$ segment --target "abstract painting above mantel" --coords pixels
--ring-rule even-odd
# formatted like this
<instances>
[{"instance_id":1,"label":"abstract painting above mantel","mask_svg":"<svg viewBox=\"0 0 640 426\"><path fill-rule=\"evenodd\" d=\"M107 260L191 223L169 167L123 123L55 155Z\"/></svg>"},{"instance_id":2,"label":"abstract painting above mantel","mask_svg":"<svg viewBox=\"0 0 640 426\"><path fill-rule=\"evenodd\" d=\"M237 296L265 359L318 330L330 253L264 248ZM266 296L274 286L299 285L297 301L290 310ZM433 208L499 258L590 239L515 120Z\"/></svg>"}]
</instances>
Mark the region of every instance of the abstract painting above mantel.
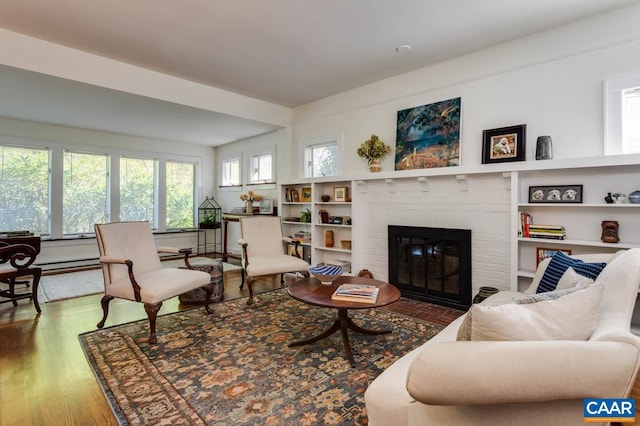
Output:
<instances>
[{"instance_id":1,"label":"abstract painting above mantel","mask_svg":"<svg viewBox=\"0 0 640 426\"><path fill-rule=\"evenodd\" d=\"M455 166L459 166L461 98L454 98L443 101L398 111L397 124L395 170L405 170Z\"/></svg>"}]
</instances>

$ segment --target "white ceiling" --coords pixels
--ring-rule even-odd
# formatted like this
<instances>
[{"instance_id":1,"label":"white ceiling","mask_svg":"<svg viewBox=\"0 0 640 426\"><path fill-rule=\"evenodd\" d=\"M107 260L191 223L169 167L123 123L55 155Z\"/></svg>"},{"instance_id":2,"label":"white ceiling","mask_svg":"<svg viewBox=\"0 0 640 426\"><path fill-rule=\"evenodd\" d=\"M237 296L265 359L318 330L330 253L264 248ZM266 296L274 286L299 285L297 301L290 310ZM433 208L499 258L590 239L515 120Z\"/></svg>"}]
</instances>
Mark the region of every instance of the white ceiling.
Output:
<instances>
[{"instance_id":1,"label":"white ceiling","mask_svg":"<svg viewBox=\"0 0 640 426\"><path fill-rule=\"evenodd\" d=\"M72 0L0 0L0 27L19 33L287 107L294 107L376 81L637 2L633 0L323 0L183 0L179 1L129 0L82 1ZM37 74L0 65L0 116L165 139L188 141L212 146L275 130L275 126ZM412 46L409 53L397 53L394 47L405 44ZM11 82L11 89L6 89L5 81Z\"/></svg>"}]
</instances>

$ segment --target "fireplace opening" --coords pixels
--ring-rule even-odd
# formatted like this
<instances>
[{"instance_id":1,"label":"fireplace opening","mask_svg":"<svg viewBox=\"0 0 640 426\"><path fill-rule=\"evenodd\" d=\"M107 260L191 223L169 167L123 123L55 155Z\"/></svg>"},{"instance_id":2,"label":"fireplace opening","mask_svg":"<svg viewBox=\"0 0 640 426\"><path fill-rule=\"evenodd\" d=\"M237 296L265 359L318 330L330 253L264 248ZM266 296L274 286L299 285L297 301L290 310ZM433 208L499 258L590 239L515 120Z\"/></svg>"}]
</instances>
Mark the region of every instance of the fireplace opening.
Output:
<instances>
[{"instance_id":1,"label":"fireplace opening","mask_svg":"<svg viewBox=\"0 0 640 426\"><path fill-rule=\"evenodd\" d=\"M397 286L403 296L432 303L464 310L471 306L471 230L453 229L388 225L389 282Z\"/></svg>"}]
</instances>

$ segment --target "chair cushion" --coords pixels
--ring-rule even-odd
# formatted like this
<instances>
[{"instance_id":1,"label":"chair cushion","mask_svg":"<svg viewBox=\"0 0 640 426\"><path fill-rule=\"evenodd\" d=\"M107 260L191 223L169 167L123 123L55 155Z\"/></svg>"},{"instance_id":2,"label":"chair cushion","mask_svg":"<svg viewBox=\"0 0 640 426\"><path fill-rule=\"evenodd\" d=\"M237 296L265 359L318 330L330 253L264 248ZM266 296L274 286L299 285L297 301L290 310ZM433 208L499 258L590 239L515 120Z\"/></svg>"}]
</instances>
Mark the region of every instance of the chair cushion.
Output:
<instances>
[{"instance_id":1,"label":"chair cushion","mask_svg":"<svg viewBox=\"0 0 640 426\"><path fill-rule=\"evenodd\" d=\"M278 255L251 256L250 262L247 268L247 274L250 276L255 276L268 275L291 272L307 271L309 264L305 261L296 257L283 254Z\"/></svg>"},{"instance_id":2,"label":"chair cushion","mask_svg":"<svg viewBox=\"0 0 640 426\"><path fill-rule=\"evenodd\" d=\"M152 232L148 222L112 222L114 223L100 224L96 225L96 235L101 256L106 256L114 258L128 259L134 262L134 273L136 277L145 273L162 268ZM120 265L104 266L109 277L107 281L113 282L128 279L128 270Z\"/></svg>"},{"instance_id":3,"label":"chair cushion","mask_svg":"<svg viewBox=\"0 0 640 426\"><path fill-rule=\"evenodd\" d=\"M211 280L210 274L205 272L183 269L162 268L157 270L135 276L136 282L141 286L141 298L143 303L156 303L179 295L185 292L208 284ZM106 286L105 293L115 297L131 300L135 300L135 297L132 285L128 277L112 283ZM126 265L114 265L123 268L126 270Z\"/></svg>"},{"instance_id":4,"label":"chair cushion","mask_svg":"<svg viewBox=\"0 0 640 426\"><path fill-rule=\"evenodd\" d=\"M592 333L597 319L604 286L599 282L586 287L577 287L544 294L528 296L523 300L513 303L494 306L484 305L474 305L470 311L472 313L471 340L588 340Z\"/></svg>"},{"instance_id":5,"label":"chair cushion","mask_svg":"<svg viewBox=\"0 0 640 426\"><path fill-rule=\"evenodd\" d=\"M242 241L247 244L247 252L250 259L254 256L261 256L275 254L284 254L282 227L279 217L273 216L261 216L245 217L240 219Z\"/></svg>"}]
</instances>

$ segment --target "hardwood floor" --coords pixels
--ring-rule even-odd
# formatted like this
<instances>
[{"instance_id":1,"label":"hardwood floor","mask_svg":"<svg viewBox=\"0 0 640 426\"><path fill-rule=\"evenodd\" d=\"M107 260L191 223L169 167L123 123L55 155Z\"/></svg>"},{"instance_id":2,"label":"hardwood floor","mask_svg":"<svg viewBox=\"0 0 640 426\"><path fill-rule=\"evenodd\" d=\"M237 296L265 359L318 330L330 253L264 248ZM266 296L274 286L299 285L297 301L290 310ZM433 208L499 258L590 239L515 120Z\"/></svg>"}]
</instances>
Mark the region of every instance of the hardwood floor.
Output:
<instances>
[{"instance_id":1,"label":"hardwood floor","mask_svg":"<svg viewBox=\"0 0 640 426\"><path fill-rule=\"evenodd\" d=\"M0 304L0 425L113 425L117 424L79 344L78 335L96 329L96 324L102 316L100 301L102 294L42 304L42 313L37 315L33 306L23 299L15 309L11 303ZM463 312L431 306L423 312L418 312L427 304L411 301L403 306L399 303L393 306L393 310L431 320L438 320L446 324ZM117 299L111 302L106 327L140 319L147 319L142 305ZM225 272L225 301L248 295L248 289L239 290L240 271ZM279 278L275 276L260 279L253 285L257 293L280 288ZM163 303L160 315L193 308L193 305L181 305L176 297Z\"/></svg>"}]
</instances>

